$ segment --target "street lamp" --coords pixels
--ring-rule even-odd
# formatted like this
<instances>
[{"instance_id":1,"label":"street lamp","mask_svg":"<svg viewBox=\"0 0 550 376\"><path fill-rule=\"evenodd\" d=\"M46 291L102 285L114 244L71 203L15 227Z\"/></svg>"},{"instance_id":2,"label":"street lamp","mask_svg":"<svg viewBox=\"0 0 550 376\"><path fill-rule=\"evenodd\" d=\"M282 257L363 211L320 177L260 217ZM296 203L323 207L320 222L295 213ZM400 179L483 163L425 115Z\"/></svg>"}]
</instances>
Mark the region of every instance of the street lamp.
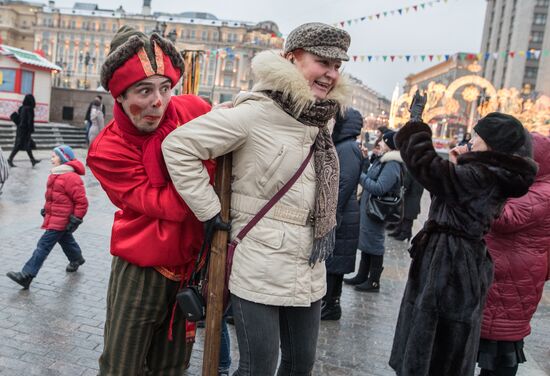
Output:
<instances>
[{"instance_id":1,"label":"street lamp","mask_svg":"<svg viewBox=\"0 0 550 376\"><path fill-rule=\"evenodd\" d=\"M84 89L88 89L87 76L88 66L91 65L95 64L96 58L91 56L87 50L84 56L82 51L80 51L79 60L80 63L84 63Z\"/></svg>"}]
</instances>

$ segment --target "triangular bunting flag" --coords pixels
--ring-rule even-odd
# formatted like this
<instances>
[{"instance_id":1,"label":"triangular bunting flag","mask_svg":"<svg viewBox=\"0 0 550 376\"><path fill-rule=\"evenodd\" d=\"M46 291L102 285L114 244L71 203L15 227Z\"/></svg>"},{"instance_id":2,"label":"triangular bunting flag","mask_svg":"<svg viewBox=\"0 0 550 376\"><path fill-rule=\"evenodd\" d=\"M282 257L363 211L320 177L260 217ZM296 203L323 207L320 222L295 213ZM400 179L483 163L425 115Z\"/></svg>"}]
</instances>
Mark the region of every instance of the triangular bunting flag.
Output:
<instances>
[{"instance_id":1,"label":"triangular bunting flag","mask_svg":"<svg viewBox=\"0 0 550 376\"><path fill-rule=\"evenodd\" d=\"M543 51L543 56L546 57L550 55L550 51L546 50Z\"/></svg>"},{"instance_id":2,"label":"triangular bunting flag","mask_svg":"<svg viewBox=\"0 0 550 376\"><path fill-rule=\"evenodd\" d=\"M479 53L475 56L477 56L477 60L481 60L481 59L483 55L482 53Z\"/></svg>"},{"instance_id":3,"label":"triangular bunting flag","mask_svg":"<svg viewBox=\"0 0 550 376\"><path fill-rule=\"evenodd\" d=\"M393 55L391 55L390 58L392 62L395 60L395 56Z\"/></svg>"},{"instance_id":4,"label":"triangular bunting flag","mask_svg":"<svg viewBox=\"0 0 550 376\"><path fill-rule=\"evenodd\" d=\"M535 50L533 53L533 54L535 57L535 59L539 59L541 52L540 50Z\"/></svg>"},{"instance_id":5,"label":"triangular bunting flag","mask_svg":"<svg viewBox=\"0 0 550 376\"><path fill-rule=\"evenodd\" d=\"M446 61L448 61L450 57L451 56L447 54L445 55L444 56Z\"/></svg>"},{"instance_id":6,"label":"triangular bunting flag","mask_svg":"<svg viewBox=\"0 0 550 376\"><path fill-rule=\"evenodd\" d=\"M432 61L434 56L432 55L428 55L429 61Z\"/></svg>"},{"instance_id":7,"label":"triangular bunting flag","mask_svg":"<svg viewBox=\"0 0 550 376\"><path fill-rule=\"evenodd\" d=\"M413 55L413 61L416 62L418 58L418 56L417 55Z\"/></svg>"},{"instance_id":8,"label":"triangular bunting flag","mask_svg":"<svg viewBox=\"0 0 550 376\"><path fill-rule=\"evenodd\" d=\"M495 52L491 55L493 55L493 59L495 60L498 59L499 53L497 52Z\"/></svg>"},{"instance_id":9,"label":"triangular bunting flag","mask_svg":"<svg viewBox=\"0 0 550 376\"><path fill-rule=\"evenodd\" d=\"M352 22L352 20L348 20L347 22L349 27L350 26Z\"/></svg>"},{"instance_id":10,"label":"triangular bunting flag","mask_svg":"<svg viewBox=\"0 0 550 376\"><path fill-rule=\"evenodd\" d=\"M357 57L359 56L355 55L354 54L353 59L354 62L357 61Z\"/></svg>"},{"instance_id":11,"label":"triangular bunting flag","mask_svg":"<svg viewBox=\"0 0 550 376\"><path fill-rule=\"evenodd\" d=\"M363 21L367 18L365 16L360 18L361 20L362 21Z\"/></svg>"},{"instance_id":12,"label":"triangular bunting flag","mask_svg":"<svg viewBox=\"0 0 550 376\"><path fill-rule=\"evenodd\" d=\"M532 53L530 51L526 51L526 57L527 59L531 59L531 57Z\"/></svg>"},{"instance_id":13,"label":"triangular bunting flag","mask_svg":"<svg viewBox=\"0 0 550 376\"><path fill-rule=\"evenodd\" d=\"M381 18L380 17L380 14L376 14L377 19Z\"/></svg>"},{"instance_id":14,"label":"triangular bunting flag","mask_svg":"<svg viewBox=\"0 0 550 376\"><path fill-rule=\"evenodd\" d=\"M341 27L344 27L345 22L343 21L340 22Z\"/></svg>"},{"instance_id":15,"label":"triangular bunting flag","mask_svg":"<svg viewBox=\"0 0 550 376\"><path fill-rule=\"evenodd\" d=\"M410 55L405 55L405 58L407 62L409 62L411 57Z\"/></svg>"},{"instance_id":16,"label":"triangular bunting flag","mask_svg":"<svg viewBox=\"0 0 550 376\"><path fill-rule=\"evenodd\" d=\"M365 58L365 56L363 55L359 58L361 58L361 62L364 62Z\"/></svg>"},{"instance_id":17,"label":"triangular bunting flag","mask_svg":"<svg viewBox=\"0 0 550 376\"><path fill-rule=\"evenodd\" d=\"M368 57L367 57L369 62L372 60L373 56L372 55L368 55Z\"/></svg>"},{"instance_id":18,"label":"triangular bunting flag","mask_svg":"<svg viewBox=\"0 0 550 376\"><path fill-rule=\"evenodd\" d=\"M506 51L502 51L501 53L501 57L505 58L504 57L508 54L507 53Z\"/></svg>"},{"instance_id":19,"label":"triangular bunting flag","mask_svg":"<svg viewBox=\"0 0 550 376\"><path fill-rule=\"evenodd\" d=\"M405 7L405 12L408 13L410 9L409 7Z\"/></svg>"},{"instance_id":20,"label":"triangular bunting flag","mask_svg":"<svg viewBox=\"0 0 550 376\"><path fill-rule=\"evenodd\" d=\"M369 20L373 20L373 16L371 15L372 16L368 16Z\"/></svg>"},{"instance_id":21,"label":"triangular bunting flag","mask_svg":"<svg viewBox=\"0 0 550 376\"><path fill-rule=\"evenodd\" d=\"M425 3L423 3L421 4L420 5L423 10L425 7Z\"/></svg>"},{"instance_id":22,"label":"triangular bunting flag","mask_svg":"<svg viewBox=\"0 0 550 376\"><path fill-rule=\"evenodd\" d=\"M427 55L420 55L421 61L423 61L424 63L426 56Z\"/></svg>"},{"instance_id":23,"label":"triangular bunting flag","mask_svg":"<svg viewBox=\"0 0 550 376\"><path fill-rule=\"evenodd\" d=\"M387 57L388 56L384 55L382 57L384 61L387 61Z\"/></svg>"},{"instance_id":24,"label":"triangular bunting flag","mask_svg":"<svg viewBox=\"0 0 550 376\"><path fill-rule=\"evenodd\" d=\"M518 52L519 56L524 57L525 55L525 51L520 51Z\"/></svg>"},{"instance_id":25,"label":"triangular bunting flag","mask_svg":"<svg viewBox=\"0 0 550 376\"><path fill-rule=\"evenodd\" d=\"M485 61L487 61L490 57L491 54L487 52L486 54L485 52Z\"/></svg>"},{"instance_id":26,"label":"triangular bunting flag","mask_svg":"<svg viewBox=\"0 0 550 376\"><path fill-rule=\"evenodd\" d=\"M436 55L436 57L437 61L441 61L442 59L442 55Z\"/></svg>"},{"instance_id":27,"label":"triangular bunting flag","mask_svg":"<svg viewBox=\"0 0 550 376\"><path fill-rule=\"evenodd\" d=\"M390 14L393 16L395 12L393 9L391 12L390 10Z\"/></svg>"},{"instance_id":28,"label":"triangular bunting flag","mask_svg":"<svg viewBox=\"0 0 550 376\"><path fill-rule=\"evenodd\" d=\"M510 57L513 58L515 57L515 52L514 51L510 51L509 54Z\"/></svg>"},{"instance_id":29,"label":"triangular bunting flag","mask_svg":"<svg viewBox=\"0 0 550 376\"><path fill-rule=\"evenodd\" d=\"M387 17L387 12L383 12L384 17Z\"/></svg>"},{"instance_id":30,"label":"triangular bunting flag","mask_svg":"<svg viewBox=\"0 0 550 376\"><path fill-rule=\"evenodd\" d=\"M414 11L417 11L418 10L418 6L416 5L413 6Z\"/></svg>"},{"instance_id":31,"label":"triangular bunting flag","mask_svg":"<svg viewBox=\"0 0 550 376\"><path fill-rule=\"evenodd\" d=\"M404 11L402 9L398 9L399 14L402 15L402 11Z\"/></svg>"}]
</instances>

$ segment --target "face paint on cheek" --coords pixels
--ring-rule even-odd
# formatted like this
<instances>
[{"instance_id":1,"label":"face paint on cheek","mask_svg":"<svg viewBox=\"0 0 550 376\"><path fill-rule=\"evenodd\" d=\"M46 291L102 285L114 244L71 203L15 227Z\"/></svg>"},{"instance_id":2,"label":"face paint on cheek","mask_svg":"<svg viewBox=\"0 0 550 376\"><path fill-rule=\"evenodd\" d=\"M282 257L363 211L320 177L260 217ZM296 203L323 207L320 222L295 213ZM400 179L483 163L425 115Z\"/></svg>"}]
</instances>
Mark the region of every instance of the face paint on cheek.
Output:
<instances>
[{"instance_id":1,"label":"face paint on cheek","mask_svg":"<svg viewBox=\"0 0 550 376\"><path fill-rule=\"evenodd\" d=\"M139 115L142 111L143 109L139 106L135 104L131 104L129 109L131 114L134 116L135 116Z\"/></svg>"}]
</instances>

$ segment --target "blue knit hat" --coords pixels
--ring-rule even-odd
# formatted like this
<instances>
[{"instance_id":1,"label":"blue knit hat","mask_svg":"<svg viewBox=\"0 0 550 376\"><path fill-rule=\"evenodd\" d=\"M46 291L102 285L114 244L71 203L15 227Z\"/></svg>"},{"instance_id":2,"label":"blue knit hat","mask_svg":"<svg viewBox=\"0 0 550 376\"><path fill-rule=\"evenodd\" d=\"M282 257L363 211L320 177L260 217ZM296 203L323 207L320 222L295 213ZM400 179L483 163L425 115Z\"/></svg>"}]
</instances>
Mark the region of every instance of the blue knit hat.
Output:
<instances>
[{"instance_id":1,"label":"blue knit hat","mask_svg":"<svg viewBox=\"0 0 550 376\"><path fill-rule=\"evenodd\" d=\"M67 145L61 145L59 146L54 148L53 150L60 159L63 164L73 160L75 159L75 155L71 147Z\"/></svg>"}]
</instances>

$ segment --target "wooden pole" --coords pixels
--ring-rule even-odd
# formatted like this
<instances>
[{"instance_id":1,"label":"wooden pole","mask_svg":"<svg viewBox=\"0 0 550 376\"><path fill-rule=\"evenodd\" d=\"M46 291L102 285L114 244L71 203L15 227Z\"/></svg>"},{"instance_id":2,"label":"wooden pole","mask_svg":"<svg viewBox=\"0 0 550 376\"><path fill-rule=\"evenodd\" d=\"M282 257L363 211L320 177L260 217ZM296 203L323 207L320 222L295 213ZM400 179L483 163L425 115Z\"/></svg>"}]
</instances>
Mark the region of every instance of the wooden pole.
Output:
<instances>
[{"instance_id":1,"label":"wooden pole","mask_svg":"<svg viewBox=\"0 0 550 376\"><path fill-rule=\"evenodd\" d=\"M211 246L208 270L208 284L207 311L205 325L205 341L204 346L202 376L217 376L219 359L221 336L221 323L223 312L223 295L225 279L226 259L229 232L223 231L215 231ZM221 217L224 222L229 222L229 217L231 190L231 177L232 155L228 154L221 157L217 158L217 165L215 183L215 189L220 199L221 205Z\"/></svg>"}]
</instances>

